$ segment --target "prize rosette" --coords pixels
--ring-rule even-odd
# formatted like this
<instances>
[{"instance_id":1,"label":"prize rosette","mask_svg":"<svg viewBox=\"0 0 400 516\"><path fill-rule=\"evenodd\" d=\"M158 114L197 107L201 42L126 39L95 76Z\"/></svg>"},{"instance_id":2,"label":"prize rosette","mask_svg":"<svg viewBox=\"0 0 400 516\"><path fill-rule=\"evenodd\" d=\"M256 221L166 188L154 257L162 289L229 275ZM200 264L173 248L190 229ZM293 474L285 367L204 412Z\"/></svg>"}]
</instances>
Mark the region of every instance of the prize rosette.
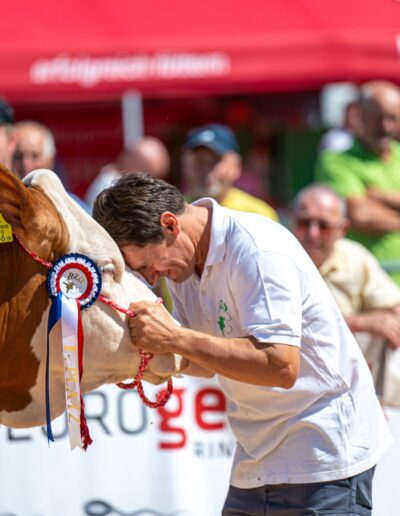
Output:
<instances>
[{"instance_id":1,"label":"prize rosette","mask_svg":"<svg viewBox=\"0 0 400 516\"><path fill-rule=\"evenodd\" d=\"M96 300L100 293L102 284L100 271L96 263L86 256L76 253L72 253L59 258L53 265L48 274L47 281L47 288L50 296L53 300L60 292L69 299L75 299L79 301L81 309L87 308Z\"/></svg>"},{"instance_id":2,"label":"prize rosette","mask_svg":"<svg viewBox=\"0 0 400 516\"><path fill-rule=\"evenodd\" d=\"M49 312L47 338L46 378L45 383L47 435L49 440L54 441L51 425L51 403L50 388L51 382L49 364L50 349L59 345L59 340L61 335L64 372L67 422L71 449L78 447L84 449L92 442L87 426L84 411L84 404L81 389L81 383L83 372L83 357L84 337L80 311L90 306L99 296L102 284L100 271L96 263L86 256L72 252L60 258L52 266L47 277L47 287L49 295L52 300Z\"/></svg>"}]
</instances>

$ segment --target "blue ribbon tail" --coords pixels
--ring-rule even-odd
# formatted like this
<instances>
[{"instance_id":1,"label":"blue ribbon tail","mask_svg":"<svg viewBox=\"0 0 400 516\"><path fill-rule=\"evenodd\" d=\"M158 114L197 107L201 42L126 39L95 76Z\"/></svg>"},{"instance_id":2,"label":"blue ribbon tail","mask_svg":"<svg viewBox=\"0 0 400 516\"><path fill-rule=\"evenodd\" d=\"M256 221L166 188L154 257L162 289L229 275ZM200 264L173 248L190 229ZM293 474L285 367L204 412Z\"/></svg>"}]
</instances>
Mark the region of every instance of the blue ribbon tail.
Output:
<instances>
[{"instance_id":1,"label":"blue ribbon tail","mask_svg":"<svg viewBox=\"0 0 400 516\"><path fill-rule=\"evenodd\" d=\"M62 303L61 299L62 293L60 292L53 300L50 308L48 320L47 339L46 366L45 390L46 412L46 422L48 442L50 441L54 442L55 440L52 432L51 421L50 400L49 377L50 346L50 333L52 329L55 325L61 318L62 307Z\"/></svg>"}]
</instances>

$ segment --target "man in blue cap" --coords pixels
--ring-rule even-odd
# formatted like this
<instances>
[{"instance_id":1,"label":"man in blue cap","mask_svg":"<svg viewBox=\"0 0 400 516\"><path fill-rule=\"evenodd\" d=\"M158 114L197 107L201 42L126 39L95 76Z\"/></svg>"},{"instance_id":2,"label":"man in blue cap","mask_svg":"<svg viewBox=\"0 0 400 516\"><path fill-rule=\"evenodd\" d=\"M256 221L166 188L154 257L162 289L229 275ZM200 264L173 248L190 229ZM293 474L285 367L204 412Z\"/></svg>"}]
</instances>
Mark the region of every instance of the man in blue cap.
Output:
<instances>
[{"instance_id":1,"label":"man in blue cap","mask_svg":"<svg viewBox=\"0 0 400 516\"><path fill-rule=\"evenodd\" d=\"M211 197L224 207L261 214L275 220L279 220L275 210L263 201L233 186L236 180L240 177L242 170L242 162L237 141L232 130L226 126L219 124L208 124L194 129L188 133L186 141L183 147L182 160L182 170L189 200L196 200L202 197Z\"/></svg>"}]
</instances>

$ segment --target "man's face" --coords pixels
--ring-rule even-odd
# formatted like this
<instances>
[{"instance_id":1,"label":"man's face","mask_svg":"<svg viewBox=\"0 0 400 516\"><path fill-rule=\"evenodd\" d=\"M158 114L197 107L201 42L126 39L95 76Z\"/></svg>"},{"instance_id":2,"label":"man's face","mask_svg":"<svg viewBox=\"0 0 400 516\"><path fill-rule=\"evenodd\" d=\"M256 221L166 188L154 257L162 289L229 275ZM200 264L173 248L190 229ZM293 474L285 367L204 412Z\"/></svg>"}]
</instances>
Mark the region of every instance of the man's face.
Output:
<instances>
[{"instance_id":1,"label":"man's face","mask_svg":"<svg viewBox=\"0 0 400 516\"><path fill-rule=\"evenodd\" d=\"M182 163L183 173L189 193L197 198L207 196L217 198L223 190L224 186L221 180L215 174L215 170L221 159L221 157L206 147L199 147L192 150L186 151L182 158Z\"/></svg>"},{"instance_id":2,"label":"man's face","mask_svg":"<svg viewBox=\"0 0 400 516\"><path fill-rule=\"evenodd\" d=\"M16 161L21 164L21 171L22 175L26 175L33 170L43 168L52 169L54 165L54 160L46 155L44 151L44 136L41 132L27 129L19 129L17 135L17 144Z\"/></svg>"},{"instance_id":3,"label":"man's face","mask_svg":"<svg viewBox=\"0 0 400 516\"><path fill-rule=\"evenodd\" d=\"M12 156L15 149L15 136L13 132L8 128L0 124L0 163L4 165L11 170L12 160Z\"/></svg>"},{"instance_id":4,"label":"man's face","mask_svg":"<svg viewBox=\"0 0 400 516\"><path fill-rule=\"evenodd\" d=\"M341 215L339 202L334 197L314 192L315 193L305 194L294 216L294 232L297 238L303 246L317 267L320 267L333 251L335 241L344 236L347 226L347 222Z\"/></svg>"},{"instance_id":5,"label":"man's face","mask_svg":"<svg viewBox=\"0 0 400 516\"><path fill-rule=\"evenodd\" d=\"M396 137L399 131L400 123L400 104L398 96L389 91L385 94L383 93L375 99L368 102L362 107L363 138L367 145L378 153L384 153L389 147L390 141Z\"/></svg>"},{"instance_id":6,"label":"man's face","mask_svg":"<svg viewBox=\"0 0 400 516\"><path fill-rule=\"evenodd\" d=\"M177 241L171 242L166 239L160 243L154 244L148 244L142 247L132 244L121 246L121 251L127 265L133 270L137 272L151 285L155 286L161 277L166 277L175 282L183 282L193 273L195 264L194 259L194 253L189 246L183 246Z\"/></svg>"}]
</instances>

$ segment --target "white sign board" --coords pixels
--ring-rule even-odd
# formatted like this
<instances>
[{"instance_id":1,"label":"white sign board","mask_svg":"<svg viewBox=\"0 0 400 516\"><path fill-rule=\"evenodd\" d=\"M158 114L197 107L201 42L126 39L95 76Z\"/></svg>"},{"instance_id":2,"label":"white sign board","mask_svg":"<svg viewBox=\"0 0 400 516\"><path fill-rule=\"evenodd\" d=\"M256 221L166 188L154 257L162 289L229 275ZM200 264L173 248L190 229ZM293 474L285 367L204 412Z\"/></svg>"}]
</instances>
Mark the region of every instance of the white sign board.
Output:
<instances>
[{"instance_id":1,"label":"white sign board","mask_svg":"<svg viewBox=\"0 0 400 516\"><path fill-rule=\"evenodd\" d=\"M212 379L183 378L174 380L174 394L165 407L154 410L143 405L136 391L123 391L114 386L107 386L85 396L85 411L90 432L94 442L85 453L78 449L70 452L65 416L59 418L52 424L56 442L49 445L43 428L17 429L0 428L0 516L219 516L228 489L230 469L235 443L226 421L225 410L225 399L216 381ZM156 388L145 383L145 391L152 400L163 386Z\"/></svg>"}]
</instances>

